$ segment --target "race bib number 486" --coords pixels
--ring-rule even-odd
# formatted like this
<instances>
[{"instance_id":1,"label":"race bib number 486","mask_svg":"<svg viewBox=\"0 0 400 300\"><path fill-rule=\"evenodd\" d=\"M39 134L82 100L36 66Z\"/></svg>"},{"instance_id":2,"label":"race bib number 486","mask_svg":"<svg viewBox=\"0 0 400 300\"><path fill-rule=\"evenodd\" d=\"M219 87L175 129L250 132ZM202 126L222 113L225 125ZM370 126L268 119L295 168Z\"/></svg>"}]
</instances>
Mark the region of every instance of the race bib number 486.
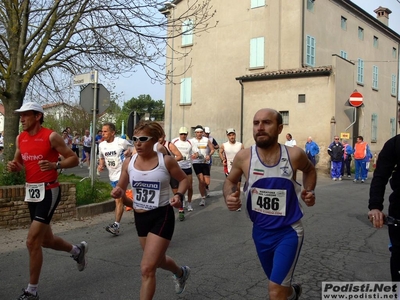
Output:
<instances>
[{"instance_id":1,"label":"race bib number 486","mask_svg":"<svg viewBox=\"0 0 400 300\"><path fill-rule=\"evenodd\" d=\"M253 188L251 190L251 194L252 210L263 214L281 216L286 216L286 190L271 189Z\"/></svg>"}]
</instances>

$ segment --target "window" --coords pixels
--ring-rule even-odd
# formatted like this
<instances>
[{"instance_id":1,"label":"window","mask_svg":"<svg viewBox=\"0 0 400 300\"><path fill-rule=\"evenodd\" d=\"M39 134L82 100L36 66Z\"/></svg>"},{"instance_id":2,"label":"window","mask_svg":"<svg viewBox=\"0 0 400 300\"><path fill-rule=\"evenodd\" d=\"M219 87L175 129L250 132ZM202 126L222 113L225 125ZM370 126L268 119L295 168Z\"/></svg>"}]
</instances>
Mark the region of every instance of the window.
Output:
<instances>
[{"instance_id":1,"label":"window","mask_svg":"<svg viewBox=\"0 0 400 300\"><path fill-rule=\"evenodd\" d=\"M307 8L308 10L313 12L314 10L314 4L315 0L307 0Z\"/></svg>"},{"instance_id":2,"label":"window","mask_svg":"<svg viewBox=\"0 0 400 300\"><path fill-rule=\"evenodd\" d=\"M391 94L392 96L396 96L397 92L396 94L397 90L396 92L397 88L397 78L396 78L397 76L393 74L392 73L391 80Z\"/></svg>"},{"instance_id":3,"label":"window","mask_svg":"<svg viewBox=\"0 0 400 300\"><path fill-rule=\"evenodd\" d=\"M378 48L379 42L378 37L374 36L373 39L373 46L376 48Z\"/></svg>"},{"instance_id":4,"label":"window","mask_svg":"<svg viewBox=\"0 0 400 300\"><path fill-rule=\"evenodd\" d=\"M180 100L180 104L183 105L191 104L192 102L192 91L191 84L192 86L192 81L191 77L186 77L188 78L182 78L181 81L181 89Z\"/></svg>"},{"instance_id":5,"label":"window","mask_svg":"<svg viewBox=\"0 0 400 300\"><path fill-rule=\"evenodd\" d=\"M391 137L394 137L396 134L396 119L394 118L390 118L391 135Z\"/></svg>"},{"instance_id":6,"label":"window","mask_svg":"<svg viewBox=\"0 0 400 300\"><path fill-rule=\"evenodd\" d=\"M378 126L377 117L378 119L377 114L372 114L371 119L371 142L377 143L377 128Z\"/></svg>"},{"instance_id":7,"label":"window","mask_svg":"<svg viewBox=\"0 0 400 300\"><path fill-rule=\"evenodd\" d=\"M259 38L255 38L251 39L250 44L250 68L257 68L264 67L264 37L257 37Z\"/></svg>"},{"instance_id":8,"label":"window","mask_svg":"<svg viewBox=\"0 0 400 300\"><path fill-rule=\"evenodd\" d=\"M263 6L265 6L265 0L251 0L251 8L255 8Z\"/></svg>"},{"instance_id":9,"label":"window","mask_svg":"<svg viewBox=\"0 0 400 300\"><path fill-rule=\"evenodd\" d=\"M307 35L306 40L306 64L313 67L315 66L315 38L311 36Z\"/></svg>"},{"instance_id":10,"label":"window","mask_svg":"<svg viewBox=\"0 0 400 300\"><path fill-rule=\"evenodd\" d=\"M345 17L341 16L341 27L343 30L347 30L347 19Z\"/></svg>"},{"instance_id":11,"label":"window","mask_svg":"<svg viewBox=\"0 0 400 300\"><path fill-rule=\"evenodd\" d=\"M305 103L306 101L306 95L304 94L299 94L298 97L298 103Z\"/></svg>"},{"instance_id":12,"label":"window","mask_svg":"<svg viewBox=\"0 0 400 300\"><path fill-rule=\"evenodd\" d=\"M357 67L357 83L362 84L364 83L364 62L363 60L359 58L358 60Z\"/></svg>"},{"instance_id":13,"label":"window","mask_svg":"<svg viewBox=\"0 0 400 300\"><path fill-rule=\"evenodd\" d=\"M279 111L279 112L282 116L283 121L283 125L288 125L289 123L289 111Z\"/></svg>"},{"instance_id":14,"label":"window","mask_svg":"<svg viewBox=\"0 0 400 300\"><path fill-rule=\"evenodd\" d=\"M358 37L360 40L364 40L364 29L360 27L358 27Z\"/></svg>"},{"instance_id":15,"label":"window","mask_svg":"<svg viewBox=\"0 0 400 300\"><path fill-rule=\"evenodd\" d=\"M193 45L193 21L189 19L183 21L182 28L182 46L183 46Z\"/></svg>"},{"instance_id":16,"label":"window","mask_svg":"<svg viewBox=\"0 0 400 300\"><path fill-rule=\"evenodd\" d=\"M397 59L397 49L394 47L393 46L392 53L393 58Z\"/></svg>"},{"instance_id":17,"label":"window","mask_svg":"<svg viewBox=\"0 0 400 300\"><path fill-rule=\"evenodd\" d=\"M374 89L378 89L378 67L374 65L373 68L373 75L372 88Z\"/></svg>"},{"instance_id":18,"label":"window","mask_svg":"<svg viewBox=\"0 0 400 300\"><path fill-rule=\"evenodd\" d=\"M340 52L340 56L345 59L347 59L347 52L342 50Z\"/></svg>"}]
</instances>

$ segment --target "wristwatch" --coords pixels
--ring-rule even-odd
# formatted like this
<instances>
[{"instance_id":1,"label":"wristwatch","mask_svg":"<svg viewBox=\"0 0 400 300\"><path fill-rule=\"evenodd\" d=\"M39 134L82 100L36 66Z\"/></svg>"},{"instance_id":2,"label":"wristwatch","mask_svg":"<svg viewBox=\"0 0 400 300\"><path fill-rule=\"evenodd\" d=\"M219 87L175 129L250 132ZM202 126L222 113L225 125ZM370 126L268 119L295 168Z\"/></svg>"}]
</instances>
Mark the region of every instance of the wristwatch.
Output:
<instances>
[{"instance_id":1,"label":"wristwatch","mask_svg":"<svg viewBox=\"0 0 400 300\"><path fill-rule=\"evenodd\" d=\"M56 166L57 171L59 169L61 169L60 162L61 161L57 161Z\"/></svg>"},{"instance_id":2,"label":"wristwatch","mask_svg":"<svg viewBox=\"0 0 400 300\"><path fill-rule=\"evenodd\" d=\"M180 199L180 200L182 203L184 199L184 195L182 193L178 192L173 195L178 195Z\"/></svg>"},{"instance_id":3,"label":"wristwatch","mask_svg":"<svg viewBox=\"0 0 400 300\"><path fill-rule=\"evenodd\" d=\"M315 196L315 191L313 190L306 190L306 192L311 193Z\"/></svg>"}]
</instances>

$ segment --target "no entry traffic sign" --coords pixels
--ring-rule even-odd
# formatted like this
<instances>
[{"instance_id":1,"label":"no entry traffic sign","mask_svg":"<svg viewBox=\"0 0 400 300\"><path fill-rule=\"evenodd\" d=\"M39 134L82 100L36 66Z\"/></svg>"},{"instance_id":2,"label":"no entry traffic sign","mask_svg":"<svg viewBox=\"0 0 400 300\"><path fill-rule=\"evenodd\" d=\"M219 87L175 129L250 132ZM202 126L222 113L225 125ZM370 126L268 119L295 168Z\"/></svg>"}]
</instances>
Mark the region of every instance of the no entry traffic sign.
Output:
<instances>
[{"instance_id":1,"label":"no entry traffic sign","mask_svg":"<svg viewBox=\"0 0 400 300\"><path fill-rule=\"evenodd\" d=\"M358 107L362 105L363 103L363 95L361 93L357 92L353 92L350 96L349 101L350 105L354 107Z\"/></svg>"}]
</instances>

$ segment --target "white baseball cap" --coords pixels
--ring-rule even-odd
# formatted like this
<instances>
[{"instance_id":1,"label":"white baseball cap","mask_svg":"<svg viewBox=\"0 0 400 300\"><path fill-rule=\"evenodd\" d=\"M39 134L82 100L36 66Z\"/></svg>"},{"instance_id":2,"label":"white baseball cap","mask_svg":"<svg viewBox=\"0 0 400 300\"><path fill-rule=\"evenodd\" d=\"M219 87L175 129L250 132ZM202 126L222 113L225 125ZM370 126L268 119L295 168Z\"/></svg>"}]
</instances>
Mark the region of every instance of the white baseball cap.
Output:
<instances>
[{"instance_id":1,"label":"white baseball cap","mask_svg":"<svg viewBox=\"0 0 400 300\"><path fill-rule=\"evenodd\" d=\"M209 127L204 127L204 132L206 133L210 133L211 132Z\"/></svg>"},{"instance_id":2,"label":"white baseball cap","mask_svg":"<svg viewBox=\"0 0 400 300\"><path fill-rule=\"evenodd\" d=\"M226 131L226 133L227 135L231 133L236 133L234 128L228 128Z\"/></svg>"},{"instance_id":3,"label":"white baseball cap","mask_svg":"<svg viewBox=\"0 0 400 300\"><path fill-rule=\"evenodd\" d=\"M35 102L28 102L24 104L19 108L13 112L17 112L35 111L39 112L43 114L44 114L44 110L43 110L42 106Z\"/></svg>"},{"instance_id":4,"label":"white baseball cap","mask_svg":"<svg viewBox=\"0 0 400 300\"><path fill-rule=\"evenodd\" d=\"M179 134L187 134L188 132L187 128L185 127L180 127L179 132Z\"/></svg>"}]
</instances>

